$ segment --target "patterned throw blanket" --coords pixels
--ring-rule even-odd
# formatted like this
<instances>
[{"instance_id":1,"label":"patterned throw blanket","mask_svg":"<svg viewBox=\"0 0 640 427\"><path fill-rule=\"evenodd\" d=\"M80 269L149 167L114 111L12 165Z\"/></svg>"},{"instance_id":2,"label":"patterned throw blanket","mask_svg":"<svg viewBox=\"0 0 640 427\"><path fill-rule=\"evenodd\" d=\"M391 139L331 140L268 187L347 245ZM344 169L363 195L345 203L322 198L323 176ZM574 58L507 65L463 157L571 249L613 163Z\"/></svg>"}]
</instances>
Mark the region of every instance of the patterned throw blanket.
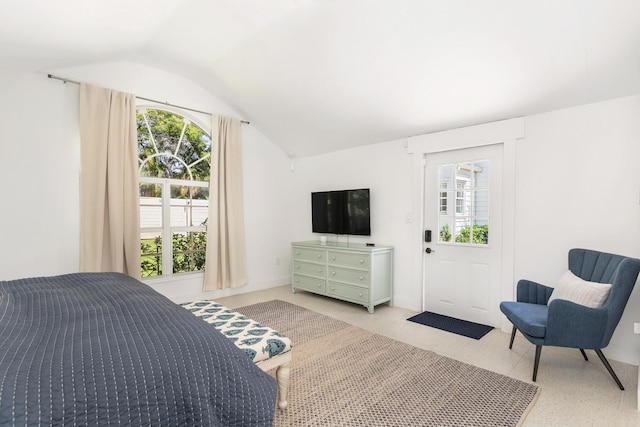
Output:
<instances>
[{"instance_id":1,"label":"patterned throw blanket","mask_svg":"<svg viewBox=\"0 0 640 427\"><path fill-rule=\"evenodd\" d=\"M185 308L217 329L243 351L256 363L286 352L291 350L292 346L291 340L274 329L265 326L237 312L211 300L202 300L180 304Z\"/></svg>"}]
</instances>

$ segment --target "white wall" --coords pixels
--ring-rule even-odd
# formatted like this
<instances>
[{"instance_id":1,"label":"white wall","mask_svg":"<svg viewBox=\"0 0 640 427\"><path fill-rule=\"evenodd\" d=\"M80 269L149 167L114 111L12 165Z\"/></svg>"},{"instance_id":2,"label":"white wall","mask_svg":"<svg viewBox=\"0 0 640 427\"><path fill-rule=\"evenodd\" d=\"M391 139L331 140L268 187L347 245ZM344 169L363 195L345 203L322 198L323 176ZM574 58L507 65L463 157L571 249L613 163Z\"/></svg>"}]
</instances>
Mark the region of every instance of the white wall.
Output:
<instances>
[{"instance_id":1,"label":"white wall","mask_svg":"<svg viewBox=\"0 0 640 427\"><path fill-rule=\"evenodd\" d=\"M316 191L366 188L370 188L371 236L339 236L340 242L371 242L394 247L394 282L393 299L394 305L413 308L416 288L410 279L411 267L410 245L411 223L405 222L407 214L411 215L411 158L407 155L404 141L393 141L294 160L295 186L291 208L295 211L298 219L296 223L295 240L317 240L320 235L311 232L311 192ZM335 241L339 237L330 234L327 239Z\"/></svg>"},{"instance_id":2,"label":"white wall","mask_svg":"<svg viewBox=\"0 0 640 427\"><path fill-rule=\"evenodd\" d=\"M517 278L525 277L544 283L553 284L567 268L567 250L575 246L640 257L640 96L633 96L532 116L526 118L526 139L517 145L517 165L515 274ZM612 359L640 365L640 336L633 334L633 321L640 322L640 285L636 285L621 321L605 354Z\"/></svg>"},{"instance_id":3,"label":"white wall","mask_svg":"<svg viewBox=\"0 0 640 427\"><path fill-rule=\"evenodd\" d=\"M78 86L48 79L45 74L14 70L0 75L0 144L3 162L0 172L3 200L0 206L0 281L28 276L51 275L78 271L79 241L79 169ZM288 203L290 180L288 159L284 153L250 125L243 125L244 178L249 285L237 289L208 293L207 298L244 292L290 283L288 261L291 221L283 210ZM145 97L202 110L237 117L238 113L187 79L135 63L112 63L71 69L51 70L52 74L136 94ZM201 297L202 275L180 276L179 281L161 281L151 285L176 301ZM188 112L190 117L205 129L210 130L210 116Z\"/></svg>"},{"instance_id":4,"label":"white wall","mask_svg":"<svg viewBox=\"0 0 640 427\"><path fill-rule=\"evenodd\" d=\"M37 276L75 272L78 267L79 243L78 187L79 141L77 134L77 116L66 112L77 108L77 95L70 92L61 84L53 84L45 76L28 73L16 72L0 75L0 164L0 279L10 279L27 276Z\"/></svg>"}]
</instances>

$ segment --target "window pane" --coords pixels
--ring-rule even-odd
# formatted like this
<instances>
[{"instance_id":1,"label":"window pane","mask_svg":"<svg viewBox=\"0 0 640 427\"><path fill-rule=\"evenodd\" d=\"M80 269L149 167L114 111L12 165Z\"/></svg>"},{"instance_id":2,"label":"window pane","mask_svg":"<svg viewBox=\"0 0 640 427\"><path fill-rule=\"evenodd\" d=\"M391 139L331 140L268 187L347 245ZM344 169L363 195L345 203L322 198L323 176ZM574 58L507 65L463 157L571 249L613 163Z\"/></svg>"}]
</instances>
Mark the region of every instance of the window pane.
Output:
<instances>
[{"instance_id":1,"label":"window pane","mask_svg":"<svg viewBox=\"0 0 640 427\"><path fill-rule=\"evenodd\" d=\"M476 217L488 218L489 214L489 190L474 190L474 201L473 206L472 215Z\"/></svg>"},{"instance_id":2,"label":"window pane","mask_svg":"<svg viewBox=\"0 0 640 427\"><path fill-rule=\"evenodd\" d=\"M192 209L192 221L194 226L206 226L208 217L208 205L199 206L196 202L199 202L196 200L194 200L194 205Z\"/></svg>"},{"instance_id":3,"label":"window pane","mask_svg":"<svg viewBox=\"0 0 640 427\"><path fill-rule=\"evenodd\" d=\"M472 235L473 243L476 244L488 244L489 239L489 235L488 224L486 220L475 220L471 231Z\"/></svg>"},{"instance_id":4,"label":"window pane","mask_svg":"<svg viewBox=\"0 0 640 427\"><path fill-rule=\"evenodd\" d=\"M439 242L452 242L452 233L453 229L452 224L452 217L442 218L440 219Z\"/></svg>"},{"instance_id":5,"label":"window pane","mask_svg":"<svg viewBox=\"0 0 640 427\"><path fill-rule=\"evenodd\" d=\"M448 213L448 200L447 202L448 193L446 192L440 192L440 204L439 211L441 215L447 215Z\"/></svg>"},{"instance_id":6,"label":"window pane","mask_svg":"<svg viewBox=\"0 0 640 427\"><path fill-rule=\"evenodd\" d=\"M439 168L439 180L441 184L441 188L450 188L445 185L445 187L442 187L442 183L453 182L454 172L454 166L456 166L452 164L449 164L445 165L440 165Z\"/></svg>"},{"instance_id":7,"label":"window pane","mask_svg":"<svg viewBox=\"0 0 640 427\"><path fill-rule=\"evenodd\" d=\"M140 185L140 228L162 228L162 185L142 183Z\"/></svg>"},{"instance_id":8,"label":"window pane","mask_svg":"<svg viewBox=\"0 0 640 427\"><path fill-rule=\"evenodd\" d=\"M473 162L472 166L475 173L475 188L489 188L489 162L490 161L486 160L479 161Z\"/></svg>"},{"instance_id":9,"label":"window pane","mask_svg":"<svg viewBox=\"0 0 640 427\"><path fill-rule=\"evenodd\" d=\"M470 243L470 223L468 218L456 218L455 223L455 242L460 243Z\"/></svg>"},{"instance_id":10,"label":"window pane","mask_svg":"<svg viewBox=\"0 0 640 427\"><path fill-rule=\"evenodd\" d=\"M138 154L142 165L141 170L141 176L208 181L210 176L211 139L202 129L187 119L177 114L161 110L147 109L138 111L136 115L138 135Z\"/></svg>"},{"instance_id":11,"label":"window pane","mask_svg":"<svg viewBox=\"0 0 640 427\"><path fill-rule=\"evenodd\" d=\"M488 244L489 203L489 160L477 160L439 166L438 176L439 194L439 241L469 244Z\"/></svg>"},{"instance_id":12,"label":"window pane","mask_svg":"<svg viewBox=\"0 0 640 427\"><path fill-rule=\"evenodd\" d=\"M173 254L173 272L176 273L199 271L203 270L205 265L206 247L206 232L182 232L178 233L173 233L173 240L172 244Z\"/></svg>"},{"instance_id":13,"label":"window pane","mask_svg":"<svg viewBox=\"0 0 640 427\"><path fill-rule=\"evenodd\" d=\"M208 188L200 187L193 187L178 185L171 185L171 227L176 227L197 226L206 225L206 221L208 216L208 202L209 192Z\"/></svg>"},{"instance_id":14,"label":"window pane","mask_svg":"<svg viewBox=\"0 0 640 427\"><path fill-rule=\"evenodd\" d=\"M141 247L142 265L142 277L148 277L190 271L201 271L204 266L209 197L208 182L210 177L212 140L205 131L189 119L178 114L162 110L139 108L136 113L141 182L148 181L140 186ZM150 184L147 177L162 178L162 183ZM162 237L166 243L163 254L160 242ZM173 268L168 265L172 261L176 264ZM165 268L162 272L163 257Z\"/></svg>"},{"instance_id":15,"label":"window pane","mask_svg":"<svg viewBox=\"0 0 640 427\"><path fill-rule=\"evenodd\" d=\"M141 233L141 277L147 277L162 276L162 243L161 232L156 233Z\"/></svg>"}]
</instances>

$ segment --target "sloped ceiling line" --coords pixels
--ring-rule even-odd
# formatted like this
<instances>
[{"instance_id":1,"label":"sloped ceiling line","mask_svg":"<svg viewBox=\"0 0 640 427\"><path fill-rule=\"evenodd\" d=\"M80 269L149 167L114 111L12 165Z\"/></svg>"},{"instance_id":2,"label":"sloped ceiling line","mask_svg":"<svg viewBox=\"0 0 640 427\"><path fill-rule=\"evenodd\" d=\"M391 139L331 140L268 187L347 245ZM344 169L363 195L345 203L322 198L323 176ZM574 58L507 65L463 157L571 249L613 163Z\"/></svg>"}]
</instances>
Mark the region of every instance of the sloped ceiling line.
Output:
<instances>
[{"instance_id":1,"label":"sloped ceiling line","mask_svg":"<svg viewBox=\"0 0 640 427\"><path fill-rule=\"evenodd\" d=\"M640 1L636 0L396 0L136 0L8 0L0 17L0 58L4 69L53 70L130 61L189 79L241 115L251 119L252 125L286 153L304 157L427 133L534 114L640 93Z\"/></svg>"}]
</instances>

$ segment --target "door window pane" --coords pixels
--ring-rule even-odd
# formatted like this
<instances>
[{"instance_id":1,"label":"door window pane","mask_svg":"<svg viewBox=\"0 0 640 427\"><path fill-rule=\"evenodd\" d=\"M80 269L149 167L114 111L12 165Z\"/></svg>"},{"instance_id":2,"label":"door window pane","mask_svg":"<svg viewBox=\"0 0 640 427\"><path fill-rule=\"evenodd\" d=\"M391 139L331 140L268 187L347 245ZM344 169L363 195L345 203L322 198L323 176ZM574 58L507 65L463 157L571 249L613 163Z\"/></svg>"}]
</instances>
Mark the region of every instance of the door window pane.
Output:
<instances>
[{"instance_id":1,"label":"door window pane","mask_svg":"<svg viewBox=\"0 0 640 427\"><path fill-rule=\"evenodd\" d=\"M488 245L489 201L489 173L490 165L488 160L478 160L440 166L438 175L439 195L439 241L462 244L481 245ZM448 209L449 206L455 206L455 209Z\"/></svg>"}]
</instances>

